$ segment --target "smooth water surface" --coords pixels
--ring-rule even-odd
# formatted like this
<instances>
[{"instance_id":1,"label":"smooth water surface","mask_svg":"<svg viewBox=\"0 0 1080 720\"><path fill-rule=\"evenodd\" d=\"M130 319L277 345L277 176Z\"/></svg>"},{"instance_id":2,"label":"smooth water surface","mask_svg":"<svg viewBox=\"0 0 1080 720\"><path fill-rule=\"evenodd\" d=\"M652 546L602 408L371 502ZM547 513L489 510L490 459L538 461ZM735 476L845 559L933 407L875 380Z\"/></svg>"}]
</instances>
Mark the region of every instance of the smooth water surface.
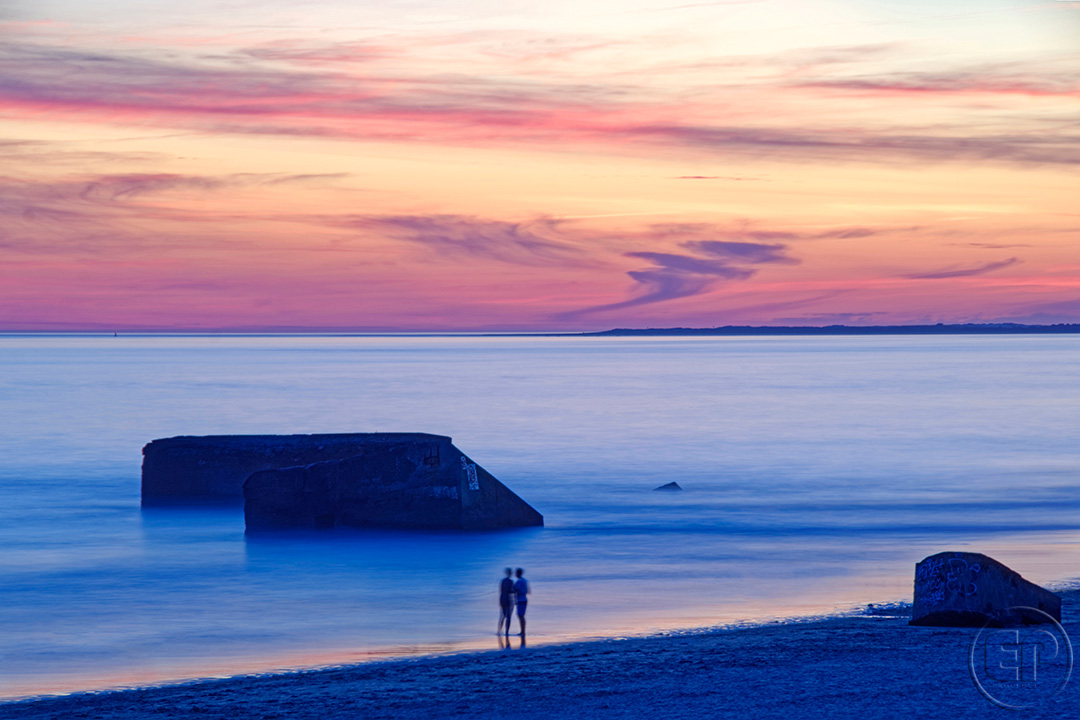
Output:
<instances>
[{"instance_id":1,"label":"smooth water surface","mask_svg":"<svg viewBox=\"0 0 1080 720\"><path fill-rule=\"evenodd\" d=\"M630 633L822 612L863 602L904 599L910 592L913 562L945 548L986 551L1038 582L1067 582L1076 576L1080 527L1080 336L767 337L718 338L55 336L0 336L0 697L362 659L385 654L495 646L496 584L505 565L523 566L533 586L529 633L535 641ZM245 538L241 508L140 509L140 448L151 439L179 434L426 431L445 435L544 514L547 527L494 533L340 531ZM673 479L686 489L681 493L651 492Z\"/></svg>"}]
</instances>

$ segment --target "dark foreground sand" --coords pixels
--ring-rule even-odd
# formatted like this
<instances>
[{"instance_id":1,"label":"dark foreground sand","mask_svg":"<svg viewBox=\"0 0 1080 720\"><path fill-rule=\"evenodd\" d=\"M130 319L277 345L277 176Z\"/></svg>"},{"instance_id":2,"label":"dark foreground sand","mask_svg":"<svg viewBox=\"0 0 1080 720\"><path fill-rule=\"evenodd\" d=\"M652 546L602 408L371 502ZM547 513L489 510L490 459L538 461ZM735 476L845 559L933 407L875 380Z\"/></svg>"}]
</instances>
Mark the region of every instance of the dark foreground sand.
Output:
<instances>
[{"instance_id":1,"label":"dark foreground sand","mask_svg":"<svg viewBox=\"0 0 1080 720\"><path fill-rule=\"evenodd\" d=\"M107 720L146 718L278 718L324 720L382 718L616 718L871 718L954 719L993 717L1031 719L1080 717L1080 679L1074 678L1060 693L1036 709L1019 711L998 708L978 693L969 675L967 657L973 629L910 628L905 618L867 616L768 626L671 637L603 641L517 649L473 653L273 676L247 677L161 688L83 695L0 704L0 718L91 718ZM1080 640L1080 596L1065 592L1064 627L1074 641Z\"/></svg>"}]
</instances>

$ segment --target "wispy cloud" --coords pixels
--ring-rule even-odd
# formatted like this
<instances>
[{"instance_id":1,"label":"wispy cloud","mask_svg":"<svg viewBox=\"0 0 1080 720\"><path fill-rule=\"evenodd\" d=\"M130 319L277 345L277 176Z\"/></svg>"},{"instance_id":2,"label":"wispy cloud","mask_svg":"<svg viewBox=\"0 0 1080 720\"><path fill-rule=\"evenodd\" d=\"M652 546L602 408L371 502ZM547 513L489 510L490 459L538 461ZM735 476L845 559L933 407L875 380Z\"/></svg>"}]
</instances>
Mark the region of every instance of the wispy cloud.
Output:
<instances>
[{"instance_id":1,"label":"wispy cloud","mask_svg":"<svg viewBox=\"0 0 1080 720\"><path fill-rule=\"evenodd\" d=\"M269 188L289 184L321 186L346 176L342 174L240 173L215 176L205 176L168 173L118 173L44 180L32 180L0 175L0 249L23 256L94 257L112 254L135 255L148 248L235 247L248 243L242 226L258 219L239 208L225 212L192 207L176 201L185 195L199 197L220 193L235 188ZM171 224L171 231L160 223Z\"/></svg>"},{"instance_id":2,"label":"wispy cloud","mask_svg":"<svg viewBox=\"0 0 1080 720\"><path fill-rule=\"evenodd\" d=\"M772 241L783 242L802 240L841 239L857 239L917 230L917 227L890 227L840 226L823 230L810 231L804 230L778 230L756 229L749 223L731 226L708 224L678 223L652 224L649 233L649 238L656 239L682 240L693 243L705 243L699 248L712 247L718 252L734 252L749 241L760 243ZM686 241L687 235L706 235L711 239ZM713 238L723 237L725 241L718 241Z\"/></svg>"},{"instance_id":3,"label":"wispy cloud","mask_svg":"<svg viewBox=\"0 0 1080 720\"><path fill-rule=\"evenodd\" d=\"M146 195L181 189L207 191L220 189L227 184L226 180L219 178L188 176L173 174L130 174L107 176L81 183L77 189L78 197L84 200L98 202L122 202Z\"/></svg>"},{"instance_id":4,"label":"wispy cloud","mask_svg":"<svg viewBox=\"0 0 1080 720\"><path fill-rule=\"evenodd\" d=\"M709 126L673 124L643 125L622 127L621 132L647 139L661 140L724 154L749 154L792 161L800 159L837 159L862 162L908 160L943 162L948 161L991 161L1028 164L1080 165L1080 134L1052 133L966 134L959 128L904 129L893 127L857 129L804 128L776 129L760 127Z\"/></svg>"},{"instance_id":5,"label":"wispy cloud","mask_svg":"<svg viewBox=\"0 0 1080 720\"><path fill-rule=\"evenodd\" d=\"M163 153L140 151L111 151L99 149L89 150L75 142L16 139L0 139L0 162L9 169L14 165L26 165L39 169L44 166L69 166L73 165L96 166L103 166L115 164L128 165L133 164L159 162L166 157Z\"/></svg>"},{"instance_id":6,"label":"wispy cloud","mask_svg":"<svg viewBox=\"0 0 1080 720\"><path fill-rule=\"evenodd\" d=\"M134 173L102 176L82 183L75 183L80 199L97 201L120 202L143 196L175 190L213 191L231 187L250 187L263 185L301 184L330 181L349 177L346 173L297 174L275 173L238 173L215 177L186 175L166 173Z\"/></svg>"},{"instance_id":7,"label":"wispy cloud","mask_svg":"<svg viewBox=\"0 0 1080 720\"><path fill-rule=\"evenodd\" d=\"M810 80L798 82L799 86L831 89L863 94L880 95L884 94L967 95L1017 95L1035 97L1080 97L1080 85L1075 74L1051 70L1027 71L996 67L938 72L897 73L871 76Z\"/></svg>"},{"instance_id":8,"label":"wispy cloud","mask_svg":"<svg viewBox=\"0 0 1080 720\"><path fill-rule=\"evenodd\" d=\"M412 62L406 72L377 60L391 51L359 45L318 46L287 44L250 48L215 56L134 55L12 42L0 49L0 108L10 115L191 128L209 132L474 144L552 142L644 151L645 143L680 147L717 156L767 157L790 161L836 160L857 162L956 161L1080 165L1080 135L1064 126L1051 129L1022 122L1023 111L1011 130L979 131L962 119L950 125L904 126L886 117L852 126L846 119L847 105L836 105L831 121L769 123L724 99L687 87L690 105L677 94L614 77L599 77L590 83L553 76L516 75L490 67L465 73ZM794 82L777 78L742 80L735 88L750 103L781 96L786 92L889 86L878 80L827 77ZM1007 86L1065 96L1075 94L1075 81L1036 78ZM932 82L924 77L906 84L926 88L981 87L975 79L941 75ZM688 118L714 118L710 123Z\"/></svg>"},{"instance_id":9,"label":"wispy cloud","mask_svg":"<svg viewBox=\"0 0 1080 720\"><path fill-rule=\"evenodd\" d=\"M930 272L907 274L902 277L913 279L942 279L973 276L985 274L1023 262L1020 258L1014 257L1009 259L968 267L952 267Z\"/></svg>"},{"instance_id":10,"label":"wispy cloud","mask_svg":"<svg viewBox=\"0 0 1080 720\"><path fill-rule=\"evenodd\" d=\"M270 186L291 183L326 182L348 177L346 173L301 174L275 173L239 173L216 176L204 176L169 173L119 173L45 181L29 181L0 177L0 183L4 187L9 204L21 202L39 202L58 203L77 200L89 202L122 204L140 197L178 190L214 191L232 187Z\"/></svg>"},{"instance_id":11,"label":"wispy cloud","mask_svg":"<svg viewBox=\"0 0 1080 720\"><path fill-rule=\"evenodd\" d=\"M352 215L339 218L328 218L329 222L336 226L369 231L377 235L420 245L440 255L475 257L522 265L566 265L586 262L587 258L568 233L564 232L558 220L542 218L527 222L512 222L457 215L438 214L434 215Z\"/></svg>"},{"instance_id":12,"label":"wispy cloud","mask_svg":"<svg viewBox=\"0 0 1080 720\"><path fill-rule=\"evenodd\" d=\"M688 180L716 180L739 181L763 181L765 178L752 177L730 176L714 176L692 175L685 175L681 176L677 176L671 179Z\"/></svg>"},{"instance_id":13,"label":"wispy cloud","mask_svg":"<svg viewBox=\"0 0 1080 720\"><path fill-rule=\"evenodd\" d=\"M396 54L390 49L384 46L360 42L322 44L283 40L240 49L239 53L260 60L279 61L304 64L323 63L347 63L368 62Z\"/></svg>"},{"instance_id":14,"label":"wispy cloud","mask_svg":"<svg viewBox=\"0 0 1080 720\"><path fill-rule=\"evenodd\" d=\"M632 277L647 284L651 283L662 274L670 274L674 276L695 276L714 277L726 279L744 279L751 276L754 271L734 264L727 260L716 260L678 254L643 251L645 252L628 252L624 256L646 260L657 266L658 270L634 271L627 273Z\"/></svg>"},{"instance_id":15,"label":"wispy cloud","mask_svg":"<svg viewBox=\"0 0 1080 720\"><path fill-rule=\"evenodd\" d=\"M983 249L1006 249L1022 247L1032 247L1031 243L1000 243L978 242L970 242L966 243L950 243L950 245L969 247L975 247Z\"/></svg>"},{"instance_id":16,"label":"wispy cloud","mask_svg":"<svg viewBox=\"0 0 1080 720\"><path fill-rule=\"evenodd\" d=\"M633 296L627 300L589 307L561 314L557 319L569 320L592 314L629 308L693 296L709 291L719 283L746 280L757 274L758 266L772 264L798 264L798 260L786 254L787 246L779 243L685 239L680 246L697 254L645 251L625 252L625 257L648 261L653 267L626 273L638 284ZM719 233L724 230L701 224L688 225L654 225L641 236L667 240L679 232L696 235L712 231Z\"/></svg>"},{"instance_id":17,"label":"wispy cloud","mask_svg":"<svg viewBox=\"0 0 1080 720\"><path fill-rule=\"evenodd\" d=\"M695 240L684 243L684 247L715 257L723 258L725 262L760 264L765 263L778 263L794 264L798 262L784 254L788 248L782 244L768 244L748 242L705 240Z\"/></svg>"}]
</instances>

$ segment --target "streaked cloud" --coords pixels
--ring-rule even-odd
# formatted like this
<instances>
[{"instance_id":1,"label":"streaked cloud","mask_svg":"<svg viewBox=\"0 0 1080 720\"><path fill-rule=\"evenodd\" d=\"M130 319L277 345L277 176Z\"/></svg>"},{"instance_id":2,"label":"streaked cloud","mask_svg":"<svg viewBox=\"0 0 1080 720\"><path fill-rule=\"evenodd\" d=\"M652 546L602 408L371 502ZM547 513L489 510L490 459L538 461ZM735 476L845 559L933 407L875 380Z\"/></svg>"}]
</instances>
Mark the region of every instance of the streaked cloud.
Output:
<instances>
[{"instance_id":1,"label":"streaked cloud","mask_svg":"<svg viewBox=\"0 0 1080 720\"><path fill-rule=\"evenodd\" d=\"M798 260L786 254L787 246L779 243L768 244L742 241L724 241L690 239L680 242L680 246L697 254L645 251L625 252L625 257L644 260L651 263L653 267L626 273L638 284L631 298L622 301L589 307L561 314L560 319L572 319L593 314L625 309L693 296L707 292L719 283L747 280L757 273L757 266L769 264L798 264ZM681 231L693 235L700 235L711 231L720 233L724 230L699 224L690 226L656 225L642 233L641 237L668 238Z\"/></svg>"},{"instance_id":2,"label":"streaked cloud","mask_svg":"<svg viewBox=\"0 0 1080 720\"><path fill-rule=\"evenodd\" d=\"M1080 84L1074 74L1051 70L1037 71L994 66L987 68L933 72L907 73L807 81L798 83L804 87L823 88L864 94L991 95L1016 95L1038 97L1080 98Z\"/></svg>"},{"instance_id":3,"label":"streaked cloud","mask_svg":"<svg viewBox=\"0 0 1080 720\"><path fill-rule=\"evenodd\" d=\"M238 53L260 60L278 61L303 64L328 63L348 63L367 62L394 54L393 50L385 46L361 42L325 44L295 41L278 41L240 49Z\"/></svg>"},{"instance_id":4,"label":"streaked cloud","mask_svg":"<svg viewBox=\"0 0 1080 720\"><path fill-rule=\"evenodd\" d=\"M672 178L672 179L687 180L715 180L738 181L765 181L765 178L753 177L727 176L714 176L692 175L685 175Z\"/></svg>"},{"instance_id":5,"label":"streaked cloud","mask_svg":"<svg viewBox=\"0 0 1080 720\"><path fill-rule=\"evenodd\" d=\"M970 242L966 243L951 243L954 245L969 247L974 247L984 249L1006 249L1022 247L1032 247L1031 243L1000 243L978 242Z\"/></svg>"},{"instance_id":6,"label":"streaked cloud","mask_svg":"<svg viewBox=\"0 0 1080 720\"><path fill-rule=\"evenodd\" d=\"M855 162L946 161L1080 165L1080 135L1066 128L1018 122L1013 130L981 129L969 122L906 125L884 118L855 125L841 121L848 108L838 100L818 99L821 104L835 104L836 119L810 122L792 116L784 125L748 118L745 110L689 86L690 103L661 89L625 78L599 77L591 82L509 73L485 67L483 72L459 72L416 63L407 46L395 51L358 44L314 46L288 42L242 49L231 54L174 56L166 54L95 51L11 41L0 50L0 109L17 117L75 118L104 123L153 124L219 133L454 143L570 143L618 152L647 143L688 149L720 157L767 157L796 163L835 160ZM940 93L952 88L1022 88L1069 97L1076 95L1076 81L1050 78L986 82L974 76L941 74L897 81L851 78L816 78L791 82L781 78L748 80L735 73L728 91L750 103L760 102L764 111L793 91L917 87ZM378 62L391 56L403 66Z\"/></svg>"},{"instance_id":7,"label":"streaked cloud","mask_svg":"<svg viewBox=\"0 0 1080 720\"><path fill-rule=\"evenodd\" d=\"M722 258L728 262L760 264L765 263L779 263L796 264L797 261L785 255L787 248L784 244L768 244L749 242L742 242L707 240L695 240L686 242L683 246L710 256Z\"/></svg>"},{"instance_id":8,"label":"streaked cloud","mask_svg":"<svg viewBox=\"0 0 1080 720\"><path fill-rule=\"evenodd\" d=\"M153 248L235 247L249 243L242 228L260 219L239 208L231 212L184 208L184 198L218 194L237 189L273 188L278 186L317 187L343 179L343 174L240 173L216 176L202 176L167 173L118 173L33 181L0 175L0 248L24 256L96 257L118 253L128 256ZM146 223L170 223L170 229Z\"/></svg>"},{"instance_id":9,"label":"streaked cloud","mask_svg":"<svg viewBox=\"0 0 1080 720\"><path fill-rule=\"evenodd\" d=\"M348 176L344 173L302 174L270 173L242 173L217 176L200 176L171 173L126 173L122 174L109 174L47 182L31 182L0 178L0 186L5 187L8 202L29 201L57 203L76 199L91 202L121 203L142 196L176 190L214 191L230 187L241 187L334 181Z\"/></svg>"},{"instance_id":10,"label":"streaked cloud","mask_svg":"<svg viewBox=\"0 0 1080 720\"><path fill-rule=\"evenodd\" d=\"M420 245L440 255L461 256L494 260L507 263L526 265L562 265L585 262L587 257L562 229L560 221L542 218L527 222L511 222L456 215L411 215L389 216L370 215L329 218L331 223L338 226L369 231L379 235Z\"/></svg>"},{"instance_id":11,"label":"streaked cloud","mask_svg":"<svg viewBox=\"0 0 1080 720\"><path fill-rule=\"evenodd\" d=\"M1019 258L1013 257L1004 260L967 267L951 267L929 272L908 274L902 277L913 279L942 279L975 276L984 274L1015 265L1023 261Z\"/></svg>"},{"instance_id":12,"label":"streaked cloud","mask_svg":"<svg viewBox=\"0 0 1080 720\"><path fill-rule=\"evenodd\" d=\"M708 126L664 124L628 126L620 130L624 134L683 145L721 154L752 154L764 157L794 161L799 159L859 161L986 161L1029 164L1056 164L1073 166L1080 164L1080 134L1061 132L1036 133L1032 132L972 134L970 129L952 128L904 129L893 127L851 129L811 128L774 129L759 127Z\"/></svg>"}]
</instances>

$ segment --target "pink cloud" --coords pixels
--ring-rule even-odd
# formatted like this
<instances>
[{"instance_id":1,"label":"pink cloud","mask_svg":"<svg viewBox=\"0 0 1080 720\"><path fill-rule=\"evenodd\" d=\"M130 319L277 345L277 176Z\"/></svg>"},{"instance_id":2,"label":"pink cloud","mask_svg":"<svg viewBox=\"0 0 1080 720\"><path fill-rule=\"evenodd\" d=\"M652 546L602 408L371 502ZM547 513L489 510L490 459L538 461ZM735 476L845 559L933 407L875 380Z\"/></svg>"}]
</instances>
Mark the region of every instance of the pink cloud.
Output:
<instances>
[{"instance_id":1,"label":"pink cloud","mask_svg":"<svg viewBox=\"0 0 1080 720\"><path fill-rule=\"evenodd\" d=\"M914 279L943 279L981 275L1021 263L1021 258L1013 257L1005 260L980 264L968 267L951 267L927 272L908 274L903 277Z\"/></svg>"},{"instance_id":2,"label":"pink cloud","mask_svg":"<svg viewBox=\"0 0 1080 720\"><path fill-rule=\"evenodd\" d=\"M944 95L1017 95L1031 97L1062 98L1080 98L1080 86L1074 74L1043 72L1016 73L997 69L924 73L903 73L873 77L861 77L813 80L797 83L802 87L830 89L869 95L907 94Z\"/></svg>"},{"instance_id":3,"label":"pink cloud","mask_svg":"<svg viewBox=\"0 0 1080 720\"><path fill-rule=\"evenodd\" d=\"M224 58L194 58L183 61L143 55L109 54L10 42L0 57L0 108L9 116L193 128L216 133L303 135L328 138L474 144L556 142L620 151L655 152L657 145L716 155L767 156L792 161L842 160L847 161L967 161L1080 165L1080 140L1064 131L1026 130L1019 124L1015 132L975 133L963 122L951 127L905 128L886 118L870 123L815 126L793 121L784 126L762 122L744 105L699 96L693 103L664 99L646 87L578 83L416 70L411 74L389 73L376 62L379 53L362 48L280 46L239 52ZM761 82L740 88L749 103L785 93L784 83ZM884 87L879 81L827 79L801 83L801 88ZM976 80L941 76L934 83L925 78L911 87L956 88L980 87ZM348 56L351 51L366 58L344 71L328 59ZM1056 80L1033 78L1012 86L1054 90Z\"/></svg>"}]
</instances>

